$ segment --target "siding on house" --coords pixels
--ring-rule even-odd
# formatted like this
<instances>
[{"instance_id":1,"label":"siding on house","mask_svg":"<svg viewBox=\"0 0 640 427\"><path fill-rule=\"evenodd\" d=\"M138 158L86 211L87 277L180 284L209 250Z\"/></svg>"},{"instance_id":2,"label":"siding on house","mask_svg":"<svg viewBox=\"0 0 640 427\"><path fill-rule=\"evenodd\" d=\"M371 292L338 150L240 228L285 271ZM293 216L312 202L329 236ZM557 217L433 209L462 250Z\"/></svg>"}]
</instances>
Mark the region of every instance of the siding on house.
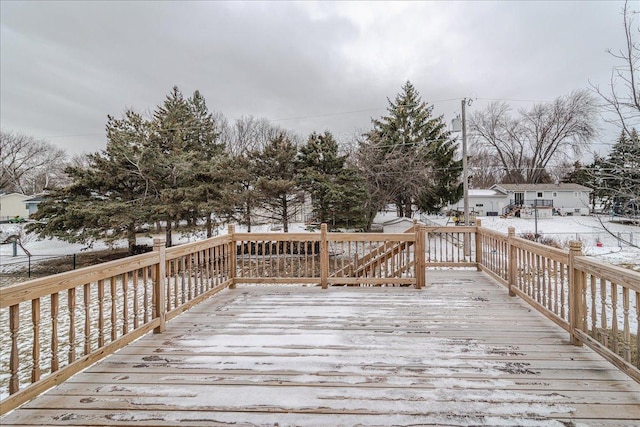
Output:
<instances>
[{"instance_id":1,"label":"siding on house","mask_svg":"<svg viewBox=\"0 0 640 427\"><path fill-rule=\"evenodd\" d=\"M470 212L477 212L477 216L483 216L500 215L509 202L506 193L495 189L469 189L469 200ZM464 201L462 198L459 202L449 205L450 210L464 211Z\"/></svg>"},{"instance_id":2,"label":"siding on house","mask_svg":"<svg viewBox=\"0 0 640 427\"><path fill-rule=\"evenodd\" d=\"M496 184L489 189L469 189L469 203L470 211L475 211L480 216L501 215L503 211L512 201L516 200L516 193L520 194L525 205L532 206L536 203L542 204L541 200L550 201L554 209L559 209L563 215L586 215L590 213L589 204L590 194L593 190L587 187L576 184ZM449 205L449 209L462 211L464 207L464 199Z\"/></svg>"},{"instance_id":3,"label":"siding on house","mask_svg":"<svg viewBox=\"0 0 640 427\"><path fill-rule=\"evenodd\" d=\"M532 205L535 200L548 200L552 201L554 209L559 209L562 214L581 215L588 215L590 212L589 195L593 190L587 187L577 184L562 183L558 184L496 184L491 189L499 189L507 194L509 201L515 200L517 192L524 195L525 204Z\"/></svg>"},{"instance_id":4,"label":"siding on house","mask_svg":"<svg viewBox=\"0 0 640 427\"><path fill-rule=\"evenodd\" d=\"M32 197L18 193L0 194L0 220L4 221L19 215L24 218L28 218L29 212L24 201Z\"/></svg>"}]
</instances>

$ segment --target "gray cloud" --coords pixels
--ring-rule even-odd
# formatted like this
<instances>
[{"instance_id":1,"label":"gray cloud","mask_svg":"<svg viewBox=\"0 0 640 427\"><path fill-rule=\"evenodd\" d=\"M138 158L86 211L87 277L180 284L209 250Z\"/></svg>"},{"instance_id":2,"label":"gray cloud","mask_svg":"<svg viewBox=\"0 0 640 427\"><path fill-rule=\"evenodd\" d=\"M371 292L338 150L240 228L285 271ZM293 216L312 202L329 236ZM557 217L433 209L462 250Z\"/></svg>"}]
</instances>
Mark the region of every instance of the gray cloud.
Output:
<instances>
[{"instance_id":1,"label":"gray cloud","mask_svg":"<svg viewBox=\"0 0 640 427\"><path fill-rule=\"evenodd\" d=\"M232 119L244 115L264 116L302 134L328 129L342 137L369 126L370 118L383 114L387 96L392 98L409 78L428 102L436 103L436 112L450 119L459 108L459 100L443 101L463 97L548 100L593 83L606 84L614 62L604 51L622 45L621 2L517 2L335 3L247 2L0 2L0 124L2 128L46 138L72 152L95 151L105 147L104 128L107 114L118 115L128 107L145 112L157 106L175 83L187 94L198 88L206 97L209 107ZM368 110L344 115L335 113Z\"/></svg>"}]
</instances>

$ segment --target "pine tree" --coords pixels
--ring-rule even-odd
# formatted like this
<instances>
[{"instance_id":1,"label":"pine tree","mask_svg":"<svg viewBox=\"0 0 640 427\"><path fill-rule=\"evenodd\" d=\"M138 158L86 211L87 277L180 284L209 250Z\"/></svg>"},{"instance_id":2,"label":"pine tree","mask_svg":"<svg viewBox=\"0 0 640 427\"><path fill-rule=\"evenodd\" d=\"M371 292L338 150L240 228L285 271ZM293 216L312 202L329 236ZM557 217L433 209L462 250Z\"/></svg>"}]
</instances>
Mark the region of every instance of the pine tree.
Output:
<instances>
[{"instance_id":1,"label":"pine tree","mask_svg":"<svg viewBox=\"0 0 640 427\"><path fill-rule=\"evenodd\" d=\"M56 237L69 242L91 243L99 239L110 242L123 238L127 239L130 253L134 253L136 242L136 229L147 221L159 194L146 172L148 163L153 159L154 155L148 151L149 123L135 112L127 111L122 119L108 118L107 129L107 145L105 151L89 155L90 168L70 167L65 170L73 184L49 194L41 204L33 218L43 221L32 224L31 229L43 237Z\"/></svg>"},{"instance_id":2,"label":"pine tree","mask_svg":"<svg viewBox=\"0 0 640 427\"><path fill-rule=\"evenodd\" d=\"M360 166L366 168L365 172L369 181L379 192L378 200L383 194L386 202L395 202L399 216L411 217L412 207L416 203L420 209L426 211L434 211L450 202L458 199L461 192L459 181L461 171L460 162L455 160L455 148L442 117L432 117L433 107L422 101L419 94L410 82L406 82L401 91L393 101L389 100L388 115L372 121L373 129L365 135L366 140L360 148L362 152Z\"/></svg>"},{"instance_id":3,"label":"pine tree","mask_svg":"<svg viewBox=\"0 0 640 427\"><path fill-rule=\"evenodd\" d=\"M191 156L192 182L187 183L187 190L184 196L191 201L192 226L196 226L197 220L204 219L206 224L207 237L212 237L212 216L222 216L226 209L222 195L224 188L228 183L229 175L228 171L229 163L224 144L219 141L220 132L212 114L208 110L205 100L197 90L192 97L187 101L191 115L188 120L187 134L186 138L187 150L194 152L196 156Z\"/></svg>"},{"instance_id":4,"label":"pine tree","mask_svg":"<svg viewBox=\"0 0 640 427\"><path fill-rule=\"evenodd\" d=\"M270 219L282 222L284 232L288 232L289 224L299 208L303 197L296 181L297 174L295 161L297 153L297 148L290 138L282 133L270 140L261 152L254 152L252 156L256 170L260 171L260 176L255 184L262 210L266 212L265 216Z\"/></svg>"},{"instance_id":5,"label":"pine tree","mask_svg":"<svg viewBox=\"0 0 640 427\"><path fill-rule=\"evenodd\" d=\"M301 147L298 157L298 183L310 194L315 218L317 222L328 223L332 227L340 226L357 225L361 222L363 216L362 207L365 196L362 182L358 180L356 170L345 168L346 156L339 155L337 143L330 132L327 131L323 134L312 133L305 145Z\"/></svg>"},{"instance_id":6,"label":"pine tree","mask_svg":"<svg viewBox=\"0 0 640 427\"><path fill-rule=\"evenodd\" d=\"M172 246L172 231L174 223L178 222L183 213L194 207L185 196L186 184L193 179L191 164L195 157L193 151L189 150L188 139L191 123L191 117L189 105L178 88L173 86L172 91L167 95L163 104L157 107L153 114L151 142L150 147L155 153L155 163L151 165L148 172L159 191L159 203L154 207L155 214L154 221L159 222L164 220L166 228L166 246Z\"/></svg>"},{"instance_id":7,"label":"pine tree","mask_svg":"<svg viewBox=\"0 0 640 427\"><path fill-rule=\"evenodd\" d=\"M623 132L609 155L602 163L600 181L604 196L605 207L612 210L615 214L636 217L640 214L640 138L635 128L628 135Z\"/></svg>"}]
</instances>

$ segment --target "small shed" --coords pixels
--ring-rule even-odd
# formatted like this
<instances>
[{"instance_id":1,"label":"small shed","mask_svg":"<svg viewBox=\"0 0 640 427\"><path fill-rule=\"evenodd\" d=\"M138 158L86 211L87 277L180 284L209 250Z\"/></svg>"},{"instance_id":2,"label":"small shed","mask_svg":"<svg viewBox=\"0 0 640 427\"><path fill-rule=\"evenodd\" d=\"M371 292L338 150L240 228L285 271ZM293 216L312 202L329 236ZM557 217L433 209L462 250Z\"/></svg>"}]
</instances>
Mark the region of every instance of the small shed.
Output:
<instances>
[{"instance_id":1,"label":"small shed","mask_svg":"<svg viewBox=\"0 0 640 427\"><path fill-rule=\"evenodd\" d=\"M406 231L413 226L413 219L404 217L400 217L402 218L397 218L387 221L383 223L383 233L402 233Z\"/></svg>"}]
</instances>

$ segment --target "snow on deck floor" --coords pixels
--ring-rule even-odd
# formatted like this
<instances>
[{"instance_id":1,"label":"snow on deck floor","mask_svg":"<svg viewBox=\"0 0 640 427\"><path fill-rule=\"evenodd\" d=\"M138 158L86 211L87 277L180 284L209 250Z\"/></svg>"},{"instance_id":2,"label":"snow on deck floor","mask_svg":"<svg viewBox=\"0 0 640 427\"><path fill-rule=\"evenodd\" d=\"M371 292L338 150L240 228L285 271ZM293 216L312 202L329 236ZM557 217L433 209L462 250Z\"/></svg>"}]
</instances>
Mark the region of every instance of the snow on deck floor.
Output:
<instances>
[{"instance_id":1,"label":"snow on deck floor","mask_svg":"<svg viewBox=\"0 0 640 427\"><path fill-rule=\"evenodd\" d=\"M213 425L316 426L360 425L543 426L637 426L640 418L640 386L589 350L569 345L567 334L481 273L469 271L429 271L426 289L336 287L325 290L315 287L242 286L219 294L170 322L164 334L146 336L0 420L1 425L152 425L209 426Z\"/></svg>"}]
</instances>

